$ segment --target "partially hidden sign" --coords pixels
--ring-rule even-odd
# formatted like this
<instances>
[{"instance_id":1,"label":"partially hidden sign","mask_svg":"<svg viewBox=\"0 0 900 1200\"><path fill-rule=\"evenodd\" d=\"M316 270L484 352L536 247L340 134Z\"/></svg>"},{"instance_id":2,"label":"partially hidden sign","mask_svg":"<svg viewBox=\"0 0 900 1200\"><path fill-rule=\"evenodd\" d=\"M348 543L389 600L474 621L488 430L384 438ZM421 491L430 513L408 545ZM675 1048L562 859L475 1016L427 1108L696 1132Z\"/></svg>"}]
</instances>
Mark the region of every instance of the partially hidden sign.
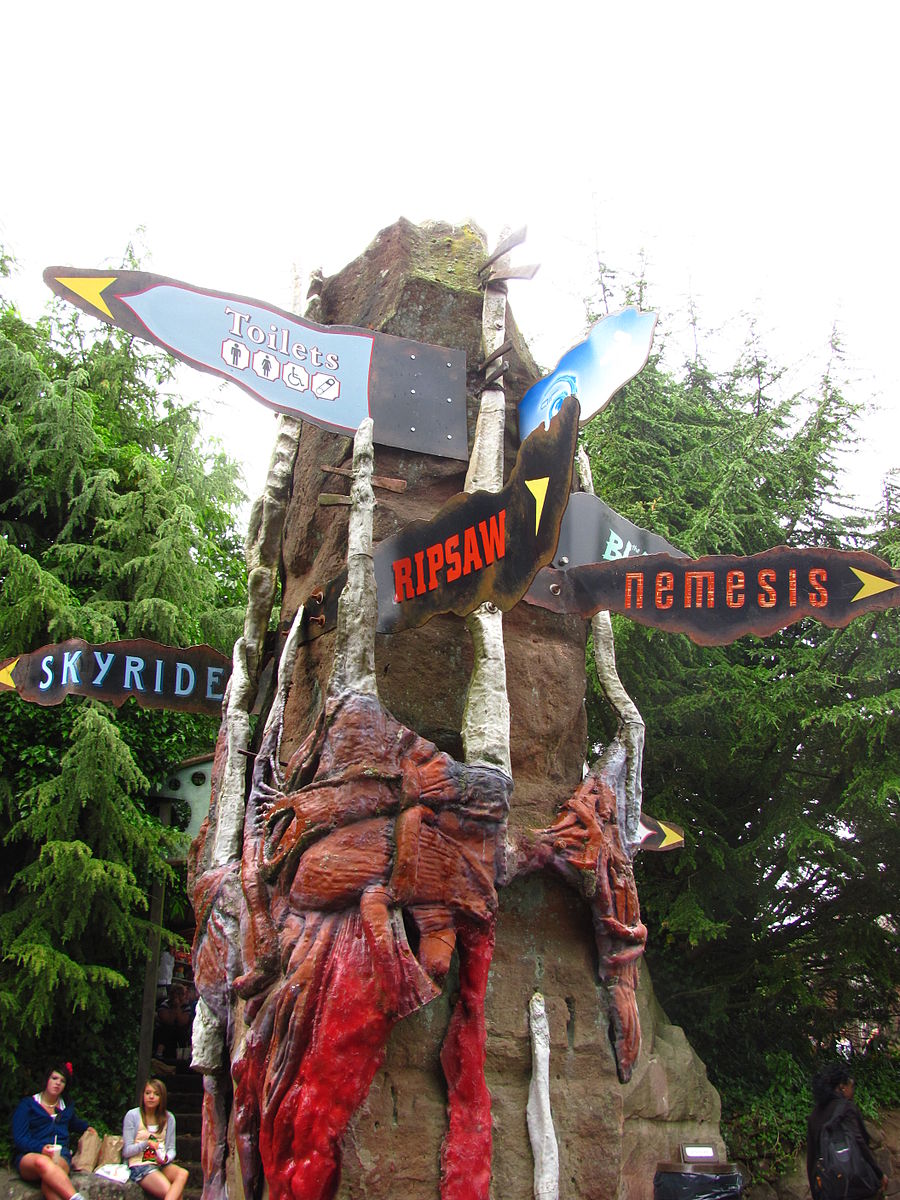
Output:
<instances>
[{"instance_id":1,"label":"partially hidden sign","mask_svg":"<svg viewBox=\"0 0 900 1200\"><path fill-rule=\"evenodd\" d=\"M378 599L377 632L390 633L423 624L438 613L468 614L488 600L505 612L520 600L537 570L552 560L564 511L569 499L580 409L574 396L566 400L547 431L541 426L521 445L514 468L501 492L458 493L430 521L415 521L378 545L373 553ZM334 625L338 598L346 577L344 573L329 584L320 600L307 600L306 637L313 637Z\"/></svg>"},{"instance_id":2,"label":"partially hidden sign","mask_svg":"<svg viewBox=\"0 0 900 1200\"><path fill-rule=\"evenodd\" d=\"M558 543L552 566L570 568L595 562L642 556L653 553L667 553L675 557L686 557L683 552L672 546L658 535L643 529L623 517L597 497L584 491L571 494L561 525Z\"/></svg>"},{"instance_id":3,"label":"partially hidden sign","mask_svg":"<svg viewBox=\"0 0 900 1200\"><path fill-rule=\"evenodd\" d=\"M192 367L231 380L269 408L299 417L328 430L352 435L365 417L373 417L375 441L388 445L463 461L468 459L466 420L466 359L463 351L437 347L361 328L318 325L259 301L194 286L169 278L138 271L99 272L59 266L46 268L43 279L56 294L92 315L159 346Z\"/></svg>"},{"instance_id":4,"label":"partially hidden sign","mask_svg":"<svg viewBox=\"0 0 900 1200\"><path fill-rule=\"evenodd\" d=\"M638 827L637 842L636 849L646 851L666 852L684 848L684 831L682 827L671 822L663 822L650 816L642 811Z\"/></svg>"},{"instance_id":5,"label":"partially hidden sign","mask_svg":"<svg viewBox=\"0 0 900 1200\"><path fill-rule=\"evenodd\" d=\"M47 706L60 704L70 694L86 696L118 706L133 697L141 707L184 710L219 715L232 664L226 656L206 645L177 648L142 639L94 645L79 639L69 640L0 662L0 691L15 690L22 699Z\"/></svg>"},{"instance_id":6,"label":"partially hidden sign","mask_svg":"<svg viewBox=\"0 0 900 1200\"><path fill-rule=\"evenodd\" d=\"M841 627L862 614L900 606L900 572L876 557L864 552L814 548L794 549L782 546L751 556L710 556L694 560L661 554L583 565L564 570L545 568L535 578L526 597L527 602L560 613L572 613L587 618L604 608L647 626L686 634L697 644L727 644L748 633L765 637L807 616L831 627Z\"/></svg>"},{"instance_id":7,"label":"partially hidden sign","mask_svg":"<svg viewBox=\"0 0 900 1200\"><path fill-rule=\"evenodd\" d=\"M551 419L566 396L577 393L581 406L581 425L585 424L605 407L614 394L640 371L647 362L657 318L655 313L642 313L633 305L599 320L591 329L586 340L567 351L551 374L533 385L524 395L518 406L519 435L523 440L539 425Z\"/></svg>"}]
</instances>

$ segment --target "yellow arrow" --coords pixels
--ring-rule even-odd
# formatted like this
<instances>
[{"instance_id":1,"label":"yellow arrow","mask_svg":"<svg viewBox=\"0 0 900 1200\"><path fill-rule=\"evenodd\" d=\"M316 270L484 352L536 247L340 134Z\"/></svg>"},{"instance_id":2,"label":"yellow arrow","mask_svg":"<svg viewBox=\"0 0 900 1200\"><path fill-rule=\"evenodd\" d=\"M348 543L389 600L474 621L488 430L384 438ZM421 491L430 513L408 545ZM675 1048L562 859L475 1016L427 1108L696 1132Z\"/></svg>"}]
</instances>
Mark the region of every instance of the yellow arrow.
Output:
<instances>
[{"instance_id":1,"label":"yellow arrow","mask_svg":"<svg viewBox=\"0 0 900 1200\"><path fill-rule=\"evenodd\" d=\"M19 657L16 657L0 668L0 685L9 687L15 690L17 686L12 678L12 672L19 660Z\"/></svg>"},{"instance_id":2,"label":"yellow arrow","mask_svg":"<svg viewBox=\"0 0 900 1200\"><path fill-rule=\"evenodd\" d=\"M57 282L78 295L87 302L114 320L113 315L102 297L102 292L117 278L113 276L79 276L77 277L56 277Z\"/></svg>"},{"instance_id":3,"label":"yellow arrow","mask_svg":"<svg viewBox=\"0 0 900 1200\"><path fill-rule=\"evenodd\" d=\"M683 844L684 840L683 835L673 827L661 821L657 821L664 835L663 840L658 848L661 851L669 848L673 846Z\"/></svg>"},{"instance_id":4,"label":"yellow arrow","mask_svg":"<svg viewBox=\"0 0 900 1200\"><path fill-rule=\"evenodd\" d=\"M897 582L880 577L851 566L851 569L863 585L850 602L853 603L867 597L879 594L899 586Z\"/></svg>"},{"instance_id":5,"label":"yellow arrow","mask_svg":"<svg viewBox=\"0 0 900 1200\"><path fill-rule=\"evenodd\" d=\"M526 486L535 498L536 506L535 535L537 535L539 528L549 482L549 476L532 480L526 480Z\"/></svg>"}]
</instances>

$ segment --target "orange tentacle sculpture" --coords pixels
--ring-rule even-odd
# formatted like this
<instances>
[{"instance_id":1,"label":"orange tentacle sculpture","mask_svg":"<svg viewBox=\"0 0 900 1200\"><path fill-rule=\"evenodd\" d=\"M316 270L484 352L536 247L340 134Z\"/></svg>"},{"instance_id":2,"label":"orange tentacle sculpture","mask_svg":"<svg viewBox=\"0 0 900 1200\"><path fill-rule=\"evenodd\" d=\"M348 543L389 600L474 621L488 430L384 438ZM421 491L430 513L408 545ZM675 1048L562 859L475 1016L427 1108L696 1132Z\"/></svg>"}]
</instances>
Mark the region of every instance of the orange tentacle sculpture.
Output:
<instances>
[{"instance_id":1,"label":"orange tentacle sculpture","mask_svg":"<svg viewBox=\"0 0 900 1200\"><path fill-rule=\"evenodd\" d=\"M590 905L598 954L598 971L609 995L611 1035L619 1078L626 1083L630 1078L640 1047L640 1026L635 993L640 962L648 935L641 918L631 859L625 848L619 825L617 796L623 793L627 766L627 751L617 738L568 800L562 806L555 822L524 840L517 849L515 874L547 867L559 873Z\"/></svg>"},{"instance_id":2,"label":"orange tentacle sculpture","mask_svg":"<svg viewBox=\"0 0 900 1200\"><path fill-rule=\"evenodd\" d=\"M340 1142L350 1117L367 1093L393 1024L437 996L457 940L464 964L473 952L474 993L464 984L454 1027L466 1025L465 1008L482 995L488 969L481 946L490 945L497 900L494 882L504 841L511 782L501 772L460 764L394 720L374 697L351 692L327 704L323 719L288 765L284 790L271 786L277 775L275 730L259 755L247 812L243 875L250 930L244 949L245 974L234 982L236 991L247 999L248 1037L233 1064L236 1123L247 1195L259 1184L261 1164L272 1198L291 1195L309 1200L332 1196L339 1176ZM258 1132L259 1160L252 1150Z\"/></svg>"}]
</instances>

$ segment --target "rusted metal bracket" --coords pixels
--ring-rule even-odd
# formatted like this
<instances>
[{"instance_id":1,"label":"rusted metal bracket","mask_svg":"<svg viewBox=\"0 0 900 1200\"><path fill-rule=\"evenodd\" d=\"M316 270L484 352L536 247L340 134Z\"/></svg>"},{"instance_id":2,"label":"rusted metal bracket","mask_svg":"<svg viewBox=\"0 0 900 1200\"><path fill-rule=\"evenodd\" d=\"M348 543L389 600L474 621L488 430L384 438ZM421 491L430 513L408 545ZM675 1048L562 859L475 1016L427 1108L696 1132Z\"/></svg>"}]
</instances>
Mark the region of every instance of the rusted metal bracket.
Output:
<instances>
[{"instance_id":1,"label":"rusted metal bracket","mask_svg":"<svg viewBox=\"0 0 900 1200\"><path fill-rule=\"evenodd\" d=\"M494 251L481 265L478 269L479 276L486 275L493 264L505 254L525 241L527 233L527 225L510 234L500 242Z\"/></svg>"},{"instance_id":2,"label":"rusted metal bracket","mask_svg":"<svg viewBox=\"0 0 900 1200\"><path fill-rule=\"evenodd\" d=\"M513 349L513 341L508 340L481 363L481 370L486 369L490 364L499 359L505 354Z\"/></svg>"},{"instance_id":3,"label":"rusted metal bracket","mask_svg":"<svg viewBox=\"0 0 900 1200\"><path fill-rule=\"evenodd\" d=\"M540 264L530 264L525 266L501 268L481 277L484 286L495 285L508 280L517 279L531 280L539 269Z\"/></svg>"},{"instance_id":4,"label":"rusted metal bracket","mask_svg":"<svg viewBox=\"0 0 900 1200\"><path fill-rule=\"evenodd\" d=\"M538 264L515 267L510 265L505 257L510 251L524 242L527 234L527 227L522 227L501 241L495 250L478 268L478 274L482 286L486 288L490 286L500 291L500 285L511 279L532 279L539 268Z\"/></svg>"},{"instance_id":5,"label":"rusted metal bracket","mask_svg":"<svg viewBox=\"0 0 900 1200\"><path fill-rule=\"evenodd\" d=\"M509 362L504 360L498 364L498 366L488 373L480 386L474 391L478 397L509 370Z\"/></svg>"},{"instance_id":6,"label":"rusted metal bracket","mask_svg":"<svg viewBox=\"0 0 900 1200\"><path fill-rule=\"evenodd\" d=\"M407 481L397 478L372 476L372 486L398 493L404 492L407 488ZM352 468L340 466L323 465L320 469L324 472L335 474L345 477L352 478Z\"/></svg>"},{"instance_id":7,"label":"rusted metal bracket","mask_svg":"<svg viewBox=\"0 0 900 1200\"><path fill-rule=\"evenodd\" d=\"M512 350L513 344L512 340L507 340L495 351L486 358L481 365L481 369L486 371L490 364L495 363L499 364L491 371L486 373L485 379L475 390L475 395L479 396L498 379L502 377L509 369L510 363L503 359L503 355Z\"/></svg>"}]
</instances>

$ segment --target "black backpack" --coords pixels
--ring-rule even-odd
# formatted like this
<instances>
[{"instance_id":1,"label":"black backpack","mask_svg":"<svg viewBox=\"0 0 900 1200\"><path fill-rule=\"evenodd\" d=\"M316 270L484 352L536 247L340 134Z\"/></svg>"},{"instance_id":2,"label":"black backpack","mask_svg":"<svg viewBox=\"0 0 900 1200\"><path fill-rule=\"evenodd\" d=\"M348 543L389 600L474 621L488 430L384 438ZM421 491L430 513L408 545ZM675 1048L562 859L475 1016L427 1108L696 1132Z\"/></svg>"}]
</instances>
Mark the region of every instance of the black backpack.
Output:
<instances>
[{"instance_id":1,"label":"black backpack","mask_svg":"<svg viewBox=\"0 0 900 1200\"><path fill-rule=\"evenodd\" d=\"M819 1150L813 1175L813 1194L816 1200L863 1200L876 1194L881 1186L881 1175L863 1153L860 1129L847 1104L843 1102L837 1106L833 1115L823 1126L819 1138Z\"/></svg>"}]
</instances>

